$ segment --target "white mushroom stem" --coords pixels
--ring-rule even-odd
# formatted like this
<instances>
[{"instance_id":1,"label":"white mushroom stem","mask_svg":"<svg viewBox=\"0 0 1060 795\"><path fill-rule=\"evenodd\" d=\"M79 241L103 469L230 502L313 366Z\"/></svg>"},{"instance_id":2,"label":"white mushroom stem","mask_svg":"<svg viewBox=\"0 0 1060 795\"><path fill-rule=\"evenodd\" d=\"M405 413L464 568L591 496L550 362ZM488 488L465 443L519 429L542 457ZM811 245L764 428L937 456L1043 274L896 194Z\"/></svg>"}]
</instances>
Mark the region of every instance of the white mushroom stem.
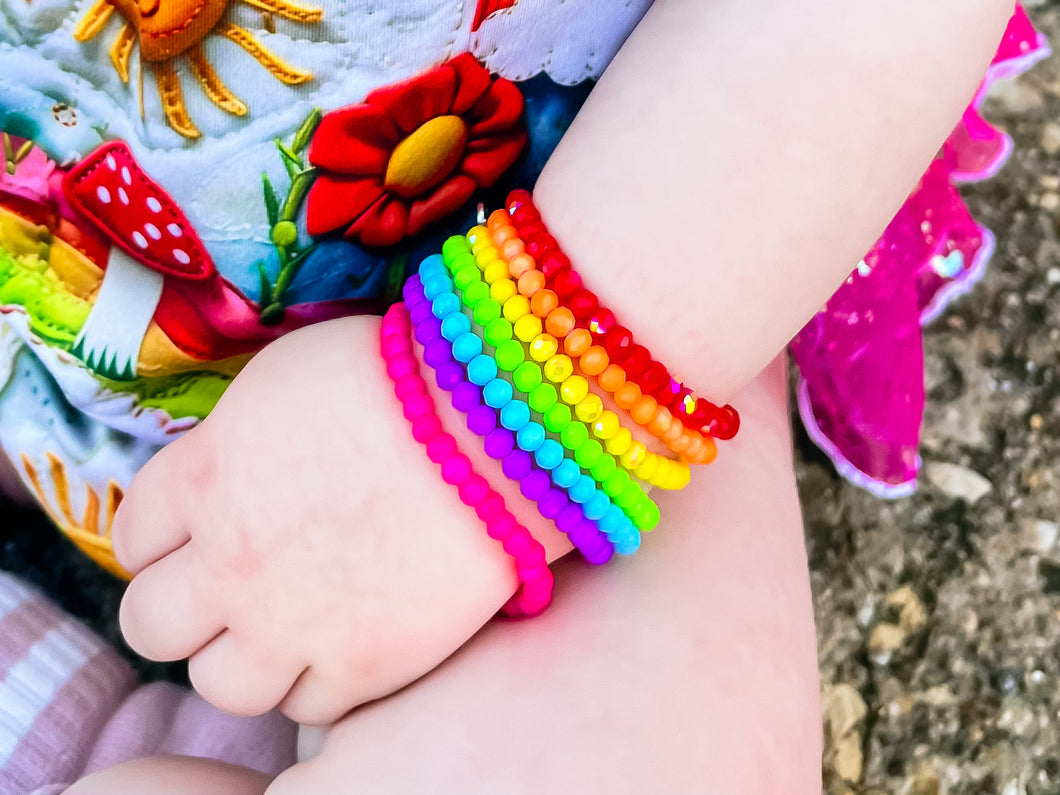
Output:
<instances>
[{"instance_id":1,"label":"white mushroom stem","mask_svg":"<svg viewBox=\"0 0 1060 795\"><path fill-rule=\"evenodd\" d=\"M155 313L163 288L163 275L143 266L117 247L112 247L102 282L94 305L75 342L74 351L93 369L110 378L127 379L135 377L139 352L144 336Z\"/></svg>"}]
</instances>

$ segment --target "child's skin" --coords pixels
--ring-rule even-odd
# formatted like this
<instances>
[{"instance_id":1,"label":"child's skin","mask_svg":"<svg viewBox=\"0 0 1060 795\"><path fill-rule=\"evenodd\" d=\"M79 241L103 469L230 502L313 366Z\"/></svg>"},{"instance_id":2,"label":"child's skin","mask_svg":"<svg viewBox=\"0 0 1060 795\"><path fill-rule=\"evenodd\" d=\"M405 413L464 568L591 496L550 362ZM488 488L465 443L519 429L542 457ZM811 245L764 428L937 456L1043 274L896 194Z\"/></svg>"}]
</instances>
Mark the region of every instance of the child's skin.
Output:
<instances>
[{"instance_id":1,"label":"child's skin","mask_svg":"<svg viewBox=\"0 0 1060 795\"><path fill-rule=\"evenodd\" d=\"M590 285L651 350L715 400L733 399L745 418L741 433L683 493L658 495L665 522L637 557L595 572L572 561L557 565L556 605L534 621L490 624L461 652L415 686L349 715L332 732L321 756L280 776L274 792L531 791L820 792L816 668L804 553L789 454L785 382L779 366L751 380L822 303L894 213L971 97L1012 9L1006 0L740 2L736 0L658 0L606 74L546 169L535 192L540 209ZM117 553L137 575L123 603L122 625L133 647L154 658L191 656L191 677L207 698L234 712L260 712L275 704L303 723L330 722L358 704L391 692L435 667L488 619L515 588L510 566L409 436L376 354L377 318L352 318L290 334L255 359L202 426L155 458L134 483L113 530ZM469 454L477 443L437 398L445 424ZM566 542L538 520L528 525L556 558ZM255 416L291 416L290 426L263 437ZM508 500L529 523L534 508Z\"/></svg>"}]
</instances>

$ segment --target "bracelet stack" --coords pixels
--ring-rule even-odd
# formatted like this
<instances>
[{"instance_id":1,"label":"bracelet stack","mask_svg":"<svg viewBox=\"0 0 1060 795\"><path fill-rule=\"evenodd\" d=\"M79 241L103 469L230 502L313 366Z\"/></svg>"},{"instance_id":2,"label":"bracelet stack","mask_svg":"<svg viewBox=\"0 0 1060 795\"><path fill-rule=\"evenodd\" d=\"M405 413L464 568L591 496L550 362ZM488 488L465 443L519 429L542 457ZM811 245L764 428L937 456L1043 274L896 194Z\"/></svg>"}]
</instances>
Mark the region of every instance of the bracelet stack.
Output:
<instances>
[{"instance_id":1,"label":"bracelet stack","mask_svg":"<svg viewBox=\"0 0 1060 795\"><path fill-rule=\"evenodd\" d=\"M442 430L413 351L413 338L422 346L420 357L505 477L518 484L521 494L564 533L589 563L603 564L615 553L628 556L639 548L641 534L657 527L661 513L649 494L651 488L680 489L689 483L691 464L709 463L716 454L715 439L732 439L739 427L739 415L730 405L719 406L695 394L656 360L587 288L544 225L527 191L515 191L487 223L446 241L441 253L426 258L404 288L404 304L392 307L382 323L382 353L414 435L470 508L485 522L487 531L514 559L521 587L505 608L510 615L533 615L549 604L552 581L542 547L506 508L503 500L458 448L454 437ZM619 416L665 443L674 458L652 453ZM606 408L601 392L619 411Z\"/></svg>"}]
</instances>

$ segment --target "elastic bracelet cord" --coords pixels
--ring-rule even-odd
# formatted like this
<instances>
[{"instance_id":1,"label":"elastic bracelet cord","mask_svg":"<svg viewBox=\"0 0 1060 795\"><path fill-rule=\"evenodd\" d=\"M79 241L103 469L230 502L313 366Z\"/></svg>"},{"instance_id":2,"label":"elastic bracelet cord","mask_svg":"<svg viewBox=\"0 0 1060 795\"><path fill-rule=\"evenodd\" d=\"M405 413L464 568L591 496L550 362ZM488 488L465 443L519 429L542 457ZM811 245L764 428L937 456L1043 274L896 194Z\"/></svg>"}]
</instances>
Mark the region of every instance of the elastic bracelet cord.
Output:
<instances>
[{"instance_id":1,"label":"elastic bracelet cord","mask_svg":"<svg viewBox=\"0 0 1060 795\"><path fill-rule=\"evenodd\" d=\"M501 610L510 616L530 616L542 612L552 600L553 576L547 564L544 548L506 507L503 497L490 487L485 478L475 472L468 458L459 451L455 438L444 431L413 354L409 311L402 305L394 304L387 312L381 323L380 346L387 374L394 384L395 393L402 404L403 414L411 424L413 437L425 446L430 459L440 466L443 479L458 489L460 501L473 509L486 526L487 535L502 544L506 553L514 559L520 588Z\"/></svg>"},{"instance_id":2,"label":"elastic bracelet cord","mask_svg":"<svg viewBox=\"0 0 1060 795\"><path fill-rule=\"evenodd\" d=\"M496 361L482 351L482 342L471 330L471 321L460 312L460 302L453 292L453 284L439 255L424 259L419 274L406 282L405 293L418 341L424 345L423 362L434 369L439 387L449 392L454 408L466 415L469 430L483 437L485 452L500 463L503 474L519 484L522 495L537 504L538 511L557 526L591 564L604 564L615 551L629 555L639 547L640 537L629 518L581 472L576 463L564 457L560 445L546 437L544 429L531 418L529 406L515 395L512 385L500 377Z\"/></svg>"},{"instance_id":3,"label":"elastic bracelet cord","mask_svg":"<svg viewBox=\"0 0 1060 795\"><path fill-rule=\"evenodd\" d=\"M466 363L469 378L477 384L498 376L498 371L509 372L514 387L545 425L534 423L541 431L534 431L531 444L540 444L547 430L557 435L561 446L554 449L558 455L563 455L563 448L569 450L576 464L589 471L591 477L640 530L651 530L658 524L659 510L638 482L619 469L615 455L607 452L603 444L590 438L587 421L572 416L570 410L560 400L576 406L589 421L599 417L603 410L602 400L590 393L585 378L574 376L569 358L550 357L545 366L528 358L525 345L513 335L524 324L522 317L513 323L501 317L502 306L492 298L462 238L451 238L444 259L450 278L441 277L450 294L456 294L472 312L474 332L465 340L454 340L454 355ZM493 348L493 358L482 353L484 342ZM426 279L430 262L421 267L421 275ZM461 349L469 344L465 355L474 359L465 359ZM452 312L460 308L453 302Z\"/></svg>"},{"instance_id":4,"label":"elastic bracelet cord","mask_svg":"<svg viewBox=\"0 0 1060 795\"><path fill-rule=\"evenodd\" d=\"M570 311L558 305L542 288L526 296L510 276L510 262L496 246L484 227L475 227L467 235L472 257L457 252L458 240L447 241L444 257L451 257L457 270L473 262L482 273L481 278L489 288L489 296L500 308L500 317L490 322L497 327L495 335L506 339L514 336L531 355L525 367L529 386L536 387L544 378L557 385L559 398L574 409L574 414L617 460L621 466L649 484L666 489L680 489L688 484L691 475L687 461L675 461L652 453L623 426L618 415L605 408L600 397L589 390L587 379L578 370L602 382L602 369L594 369L594 350L588 350L578 360L559 350L559 338L545 330L547 326L566 335L563 319ZM456 283L473 282L474 274L470 269ZM705 444L695 435L686 431L701 445ZM545 354L552 354L540 362L536 360ZM690 444L685 451L693 452Z\"/></svg>"},{"instance_id":5,"label":"elastic bracelet cord","mask_svg":"<svg viewBox=\"0 0 1060 795\"><path fill-rule=\"evenodd\" d=\"M629 329L618 324L614 312L600 305L598 296L583 287L581 278L573 269L570 262L544 224L528 191L517 190L510 193L506 203L507 212L525 247L525 251L537 264L546 284L571 311L578 325L588 330L609 354L614 362L624 368L626 378L639 386L642 392L655 398L660 406L669 409L682 424L702 435L722 439L731 439L739 430L739 415L730 404L720 407L701 397L697 398L691 390L672 376L664 365L653 358L644 346L636 344Z\"/></svg>"}]
</instances>

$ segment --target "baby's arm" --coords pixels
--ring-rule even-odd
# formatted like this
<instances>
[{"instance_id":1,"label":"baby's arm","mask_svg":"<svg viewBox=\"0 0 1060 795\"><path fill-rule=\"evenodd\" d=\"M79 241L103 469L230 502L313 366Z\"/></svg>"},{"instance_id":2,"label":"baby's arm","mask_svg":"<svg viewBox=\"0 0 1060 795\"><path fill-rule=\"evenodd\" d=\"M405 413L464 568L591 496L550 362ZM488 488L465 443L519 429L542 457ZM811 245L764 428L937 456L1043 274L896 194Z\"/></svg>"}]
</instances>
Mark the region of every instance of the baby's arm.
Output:
<instances>
[{"instance_id":1,"label":"baby's arm","mask_svg":"<svg viewBox=\"0 0 1060 795\"><path fill-rule=\"evenodd\" d=\"M82 779L66 790L64 795L143 795L148 792L157 795L262 795L271 780L263 773L238 766L201 758L174 756L166 756L133 760L104 769Z\"/></svg>"},{"instance_id":2,"label":"baby's arm","mask_svg":"<svg viewBox=\"0 0 1060 795\"><path fill-rule=\"evenodd\" d=\"M540 180L537 196L546 219L593 288L647 346L711 398L724 399L761 369L820 304L885 225L971 96L1010 9L999 0L924 4L917 0L851 6L839 0L763 4L658 2L605 77ZM304 721L321 722L416 678L458 646L509 596L515 584L509 563L410 438L374 350L375 320L359 318L301 331L270 347L236 382L204 426L163 452L134 484L115 524L115 549L137 576L126 599L122 622L134 646L155 657L192 655L192 678L217 704L238 711L261 711L282 698L289 714ZM493 481L555 557L568 548L500 478ZM470 455L478 443L438 400L447 426ZM493 476L496 468L479 453L475 466ZM909 63L923 68L918 81L909 80ZM720 455L736 455L739 440Z\"/></svg>"}]
</instances>

